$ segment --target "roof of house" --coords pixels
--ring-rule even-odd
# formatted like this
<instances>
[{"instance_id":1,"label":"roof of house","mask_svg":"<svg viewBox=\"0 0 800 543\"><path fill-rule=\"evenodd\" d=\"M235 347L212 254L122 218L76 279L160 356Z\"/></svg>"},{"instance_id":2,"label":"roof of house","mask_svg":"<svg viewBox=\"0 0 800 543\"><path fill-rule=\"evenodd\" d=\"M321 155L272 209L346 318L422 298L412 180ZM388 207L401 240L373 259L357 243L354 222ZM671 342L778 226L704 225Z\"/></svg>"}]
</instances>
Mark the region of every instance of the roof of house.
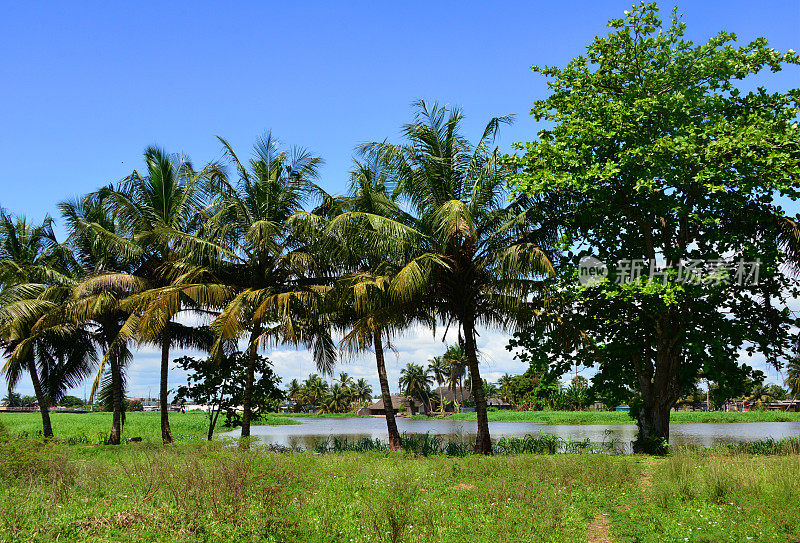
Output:
<instances>
[{"instance_id":1,"label":"roof of house","mask_svg":"<svg viewBox=\"0 0 800 543\"><path fill-rule=\"evenodd\" d=\"M440 386L433 391L433 396L437 399L441 397L445 402L462 401L462 391L459 387L454 391L448 387ZM472 393L466 385L463 389L463 401L472 400Z\"/></svg>"}]
</instances>

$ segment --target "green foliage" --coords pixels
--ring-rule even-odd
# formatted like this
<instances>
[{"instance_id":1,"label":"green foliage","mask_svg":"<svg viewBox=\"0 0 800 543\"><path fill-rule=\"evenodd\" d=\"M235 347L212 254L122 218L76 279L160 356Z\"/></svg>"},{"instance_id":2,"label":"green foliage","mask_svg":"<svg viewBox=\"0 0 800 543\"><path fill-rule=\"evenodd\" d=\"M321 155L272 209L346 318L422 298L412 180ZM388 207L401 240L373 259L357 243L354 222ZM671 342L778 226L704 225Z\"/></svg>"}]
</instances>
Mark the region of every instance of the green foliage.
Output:
<instances>
[{"instance_id":1,"label":"green foliage","mask_svg":"<svg viewBox=\"0 0 800 543\"><path fill-rule=\"evenodd\" d=\"M63 396L59 402L59 405L66 407L86 407L86 402L82 399L78 397L74 396L67 395Z\"/></svg>"},{"instance_id":2,"label":"green foliage","mask_svg":"<svg viewBox=\"0 0 800 543\"><path fill-rule=\"evenodd\" d=\"M248 353L236 351L218 360L211 358L200 359L192 357L181 357L174 362L187 373L187 385L178 388L175 401L179 403L190 401L197 404L210 406L208 440L212 437L220 413L225 413L224 425L230 428L240 424L242 415L237 409L244 402L246 375L250 358ZM254 365L255 377L253 384L251 410L256 417L271 411L276 411L279 401L284 398L284 393L278 387L281 379L273 373L271 360L262 356L256 356Z\"/></svg>"},{"instance_id":3,"label":"green foliage","mask_svg":"<svg viewBox=\"0 0 800 543\"><path fill-rule=\"evenodd\" d=\"M740 360L740 352L759 352L776 368L786 361L794 319L784 303L799 291L783 266L797 254L796 218L787 217L777 198L797 199L800 194L800 129L797 122L799 89L776 94L763 88L742 92L737 81L767 70L775 71L800 62L796 52L779 53L762 38L736 48L736 35L722 32L699 46L684 38L685 27L676 13L670 24L663 25L655 5L642 3L609 23L610 33L593 41L585 53L563 67L532 68L549 79L550 96L533 103L532 116L549 124L534 141L516 147L525 154L510 159L520 171L512 180L518 192L540 200L562 232L561 244L566 250L557 278L551 281L552 298L546 310L536 315L534 328L517 336L517 346L551 362L557 374L576 364L600 367L594 383L610 403L626 399L637 405L645 421L664 417L700 376L732 390L758 375ZM678 281L676 270L688 262L701 262L697 270L706 277L720 260L731 262L760 262L758 284L737 285L729 269L713 280ZM661 260L671 269L661 278L625 281L621 263L640 259L649 263ZM589 254L613 268L607 280L581 285L577 281L579 260ZM642 431L661 432L646 422Z\"/></svg>"}]
</instances>

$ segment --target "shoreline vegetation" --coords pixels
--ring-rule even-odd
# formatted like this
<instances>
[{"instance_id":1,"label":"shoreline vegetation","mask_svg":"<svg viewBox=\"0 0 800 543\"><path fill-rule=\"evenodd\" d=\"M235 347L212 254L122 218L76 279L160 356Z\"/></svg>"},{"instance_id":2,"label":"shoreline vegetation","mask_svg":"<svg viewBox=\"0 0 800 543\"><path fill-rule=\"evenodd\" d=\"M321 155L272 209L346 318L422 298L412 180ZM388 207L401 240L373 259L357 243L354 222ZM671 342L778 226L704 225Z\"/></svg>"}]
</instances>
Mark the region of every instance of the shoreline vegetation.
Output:
<instances>
[{"instance_id":1,"label":"shoreline vegetation","mask_svg":"<svg viewBox=\"0 0 800 543\"><path fill-rule=\"evenodd\" d=\"M489 422L529 422L553 425L629 424L637 423L628 412L602 411L557 411L553 410L523 411L498 410L487 412ZM761 411L735 412L711 411L707 412L673 411L670 415L670 424L711 423L789 422L800 422L800 413L779 411ZM414 415L398 414L398 418L408 418L412 420L451 420L476 421L476 413L449 413L442 415L434 414L430 415L418 414ZM350 412L346 413L281 413L276 416L294 418L374 418L376 415L360 415Z\"/></svg>"}]
</instances>

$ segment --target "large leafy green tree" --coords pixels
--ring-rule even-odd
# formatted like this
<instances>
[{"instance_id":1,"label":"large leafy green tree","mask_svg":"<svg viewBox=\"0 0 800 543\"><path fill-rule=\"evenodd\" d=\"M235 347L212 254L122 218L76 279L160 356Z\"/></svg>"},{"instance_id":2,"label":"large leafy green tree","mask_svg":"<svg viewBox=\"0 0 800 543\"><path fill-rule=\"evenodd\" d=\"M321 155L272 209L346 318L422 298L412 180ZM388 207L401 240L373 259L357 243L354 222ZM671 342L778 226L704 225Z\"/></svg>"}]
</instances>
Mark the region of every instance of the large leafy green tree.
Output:
<instances>
[{"instance_id":1,"label":"large leafy green tree","mask_svg":"<svg viewBox=\"0 0 800 543\"><path fill-rule=\"evenodd\" d=\"M699 46L684 38L685 27L677 15L664 27L655 4L641 3L620 19L611 20L609 36L596 38L587 50L564 67L533 68L550 79L550 95L532 106L534 118L550 123L514 162L521 171L514 181L519 192L541 199L564 230L563 245L577 251L556 284L559 317L540 319L549 348L562 354L561 363L572 364L576 348L583 363L601 363L596 381L633 391L639 431L636 451L662 451L669 436L669 410L699 375L714 381L745 378L752 369L739 362L739 349L760 350L771 364L780 365L788 348L789 313L782 302L796 287L779 269L797 239L776 197L798 198L800 166L800 132L797 121L799 91L770 92L761 87L746 93L735 82L751 75L799 62L797 53L779 54L762 38L738 47L735 35L723 31ZM612 269L606 280L577 284L578 258L590 253ZM739 281L738 272L752 273L755 266L739 267L760 260L758 280ZM556 338L552 331L566 328L575 332L571 341ZM663 263L663 273L650 274L650 264ZM637 279L643 263L645 278Z\"/></svg>"},{"instance_id":2,"label":"large leafy green tree","mask_svg":"<svg viewBox=\"0 0 800 543\"><path fill-rule=\"evenodd\" d=\"M406 143L395 145L385 142L366 144L364 150L387 166L396 187L395 192L404 202L413 218L406 229L384 229L387 235L397 235L398 231L418 236L418 253L392 279L392 293L400 301L419 300L414 307L458 328L472 380L472 391L476 406L478 428L475 452L489 455L492 450L485 399L481 383L477 344L478 327L516 329L529 295L538 285L537 275L552 272L552 267L546 252L553 234L542 225L537 209L530 206L526 195L509 201L506 186L508 172L493 141L500 125L510 121L509 117L494 118L488 123L476 144L472 145L459 131L463 117L461 111L419 101L415 120L403 128Z\"/></svg>"}]
</instances>

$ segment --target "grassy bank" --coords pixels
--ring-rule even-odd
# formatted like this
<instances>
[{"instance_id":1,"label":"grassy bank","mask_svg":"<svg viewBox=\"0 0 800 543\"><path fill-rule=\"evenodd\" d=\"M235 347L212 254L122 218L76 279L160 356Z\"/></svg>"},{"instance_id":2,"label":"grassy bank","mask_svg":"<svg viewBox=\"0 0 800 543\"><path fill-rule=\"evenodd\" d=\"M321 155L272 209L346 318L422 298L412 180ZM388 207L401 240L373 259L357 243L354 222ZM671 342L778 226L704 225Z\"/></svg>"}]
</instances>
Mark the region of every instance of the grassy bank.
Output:
<instances>
[{"instance_id":1,"label":"grassy bank","mask_svg":"<svg viewBox=\"0 0 800 543\"><path fill-rule=\"evenodd\" d=\"M111 428L112 414L107 412L94 413L50 413L55 439L75 442L98 443L108 436ZM205 413L196 411L184 413L170 413L170 424L174 439L179 442L206 438L208 427L208 418ZM161 442L160 417L158 412L127 412L122 438L141 437L145 440L157 442ZM12 437L21 436L40 436L42 425L41 416L38 412L22 413L0 413L0 423ZM270 414L260 418L254 424L272 425L301 424L291 419ZM216 430L222 432L230 430L218 424Z\"/></svg>"},{"instance_id":2,"label":"grassy bank","mask_svg":"<svg viewBox=\"0 0 800 543\"><path fill-rule=\"evenodd\" d=\"M508 411L500 410L487 413L490 422L536 422L553 425L560 424L636 424L627 412L593 411ZM699 412L673 411L670 417L670 421L675 424L688 423L724 423L747 422L800 422L800 413L768 411L734 412ZM456 420L476 420L476 413L462 413L449 416ZM428 418L423 415L413 417L419 419Z\"/></svg>"},{"instance_id":3,"label":"grassy bank","mask_svg":"<svg viewBox=\"0 0 800 543\"><path fill-rule=\"evenodd\" d=\"M200 441L167 447L149 443L108 446L45 444L32 440L0 441L0 541L167 541L426 542L586 541L591 519L606 518L611 541L733 541L785 542L800 538L800 518L796 514L796 497L800 489L800 456L753 456L716 451L680 451L665 459L581 454L478 457L420 457L397 453L275 454L256 450L248 452Z\"/></svg>"}]
</instances>

